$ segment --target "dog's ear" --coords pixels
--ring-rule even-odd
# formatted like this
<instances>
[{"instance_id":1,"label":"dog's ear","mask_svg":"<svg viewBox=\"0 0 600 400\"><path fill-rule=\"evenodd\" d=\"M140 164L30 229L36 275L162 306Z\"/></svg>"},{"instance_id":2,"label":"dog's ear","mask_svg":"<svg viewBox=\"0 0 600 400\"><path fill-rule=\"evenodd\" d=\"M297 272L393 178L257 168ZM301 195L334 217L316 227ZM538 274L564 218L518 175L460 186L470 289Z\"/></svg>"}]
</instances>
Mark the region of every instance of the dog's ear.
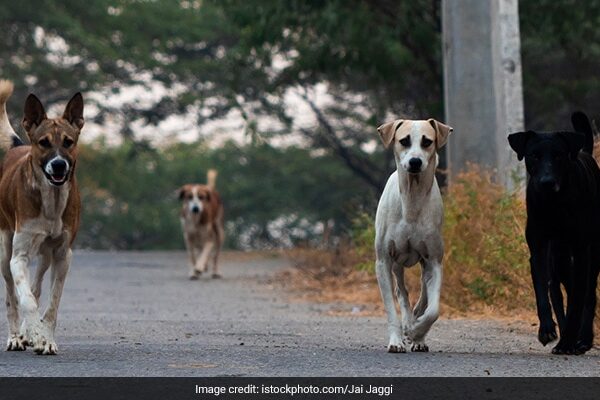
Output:
<instances>
[{"instance_id":1,"label":"dog's ear","mask_svg":"<svg viewBox=\"0 0 600 400\"><path fill-rule=\"evenodd\" d=\"M516 153L519 161L523 160L525 153L528 140L536 133L532 131L527 131L525 132L519 132L513 133L508 136L508 141L510 146Z\"/></svg>"},{"instance_id":2,"label":"dog's ear","mask_svg":"<svg viewBox=\"0 0 600 400\"><path fill-rule=\"evenodd\" d=\"M453 128L438 121L430 118L430 119L426 120L431 124L434 129L436 133L436 149L440 149L447 143L448 137L453 131Z\"/></svg>"},{"instance_id":3,"label":"dog's ear","mask_svg":"<svg viewBox=\"0 0 600 400\"><path fill-rule=\"evenodd\" d=\"M587 133L592 133L592 128L589 120L586 114L580 111L577 111L572 114L571 119L572 124L575 131L586 134Z\"/></svg>"},{"instance_id":4,"label":"dog's ear","mask_svg":"<svg viewBox=\"0 0 600 400\"><path fill-rule=\"evenodd\" d=\"M185 195L186 189L185 185L184 187L183 185L182 187L178 189L178 196L179 200L183 200Z\"/></svg>"},{"instance_id":5,"label":"dog's ear","mask_svg":"<svg viewBox=\"0 0 600 400\"><path fill-rule=\"evenodd\" d=\"M63 119L67 120L70 124L75 126L80 129L84 126L84 122L83 113L84 105L83 98L80 92L78 92L72 97L65 108L63 115Z\"/></svg>"},{"instance_id":6,"label":"dog's ear","mask_svg":"<svg viewBox=\"0 0 600 400\"><path fill-rule=\"evenodd\" d=\"M395 136L395 133L400 126L405 120L400 119L390 122L386 123L378 127L377 130L383 143L386 149L388 148L392 142Z\"/></svg>"},{"instance_id":7,"label":"dog's ear","mask_svg":"<svg viewBox=\"0 0 600 400\"><path fill-rule=\"evenodd\" d=\"M22 125L26 132L30 132L33 128L39 126L43 120L48 119L44 108L40 100L33 94L29 94L26 100L24 110L24 116L22 121Z\"/></svg>"},{"instance_id":8,"label":"dog's ear","mask_svg":"<svg viewBox=\"0 0 600 400\"><path fill-rule=\"evenodd\" d=\"M575 131L585 134L585 140L583 149L586 153L591 154L593 153L594 141L594 136L591 124L586 114L580 111L577 111L572 114L571 119L572 124Z\"/></svg>"},{"instance_id":9,"label":"dog's ear","mask_svg":"<svg viewBox=\"0 0 600 400\"><path fill-rule=\"evenodd\" d=\"M580 150L582 150L586 143L586 136L580 133L570 132L559 132L558 135L564 140L565 140L568 145L569 151L569 156L572 160L576 159L578 154Z\"/></svg>"}]
</instances>

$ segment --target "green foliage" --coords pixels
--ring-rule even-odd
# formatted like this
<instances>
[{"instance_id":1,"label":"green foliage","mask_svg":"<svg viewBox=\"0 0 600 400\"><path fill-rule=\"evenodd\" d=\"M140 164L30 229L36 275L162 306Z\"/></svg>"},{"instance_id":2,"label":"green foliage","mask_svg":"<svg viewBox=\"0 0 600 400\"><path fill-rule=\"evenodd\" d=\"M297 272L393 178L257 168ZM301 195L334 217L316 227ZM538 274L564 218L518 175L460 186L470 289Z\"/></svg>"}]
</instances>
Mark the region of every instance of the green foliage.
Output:
<instances>
[{"instance_id":1,"label":"green foliage","mask_svg":"<svg viewBox=\"0 0 600 400\"><path fill-rule=\"evenodd\" d=\"M352 239L353 247L359 260L360 260L356 266L358 269L375 273L374 254L375 229L374 216L364 212L359 214L352 220Z\"/></svg>"},{"instance_id":2,"label":"green foliage","mask_svg":"<svg viewBox=\"0 0 600 400\"><path fill-rule=\"evenodd\" d=\"M264 144L240 147L230 142L218 149L210 149L203 143L184 144L180 143L158 150L141 143L125 142L121 147L107 147L99 143L82 148L77 171L83 198L83 219L77 246L97 248L142 249L169 249L182 247L177 190L183 184L193 182L205 183L205 173L210 168L218 169L217 187L224 200L227 237L227 246L234 247L290 246L299 241L306 242L322 240L318 224L330 220L335 221L333 228L338 233L348 227L351 216L361 205L374 201L369 193L355 188L361 187L355 177L329 156L313 156L308 150L296 148L275 148Z\"/></svg>"},{"instance_id":3,"label":"green foliage","mask_svg":"<svg viewBox=\"0 0 600 400\"><path fill-rule=\"evenodd\" d=\"M522 0L518 3L520 8L522 43L524 90L526 126L532 129L573 129L570 125L570 114L576 110L584 110L597 116L600 109L600 73L600 13L600 0L575 1L571 0Z\"/></svg>"}]
</instances>

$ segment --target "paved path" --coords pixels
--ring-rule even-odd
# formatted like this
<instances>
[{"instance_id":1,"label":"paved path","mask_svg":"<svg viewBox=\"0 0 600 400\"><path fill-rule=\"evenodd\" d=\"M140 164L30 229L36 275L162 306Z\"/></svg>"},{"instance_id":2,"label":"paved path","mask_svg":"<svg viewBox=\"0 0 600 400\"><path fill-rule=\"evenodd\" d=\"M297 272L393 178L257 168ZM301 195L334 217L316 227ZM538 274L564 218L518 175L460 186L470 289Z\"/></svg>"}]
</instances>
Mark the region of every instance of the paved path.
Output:
<instances>
[{"instance_id":1,"label":"paved path","mask_svg":"<svg viewBox=\"0 0 600 400\"><path fill-rule=\"evenodd\" d=\"M67 281L60 312L57 336L60 354L56 356L37 356L32 352L0 352L0 376L297 376L540 376L563 375L584 376L600 374L600 353L596 348L586 356L574 357L553 356L534 340L535 327L491 321L439 320L430 334L431 353L389 354L385 352L386 332L383 317L329 317L325 312L330 306L294 302L273 283L276 272L288 266L283 259L226 255L222 269L224 280L187 281L184 253L146 252L77 252ZM4 340L6 321L4 314L0 319L0 331Z\"/></svg>"}]
</instances>

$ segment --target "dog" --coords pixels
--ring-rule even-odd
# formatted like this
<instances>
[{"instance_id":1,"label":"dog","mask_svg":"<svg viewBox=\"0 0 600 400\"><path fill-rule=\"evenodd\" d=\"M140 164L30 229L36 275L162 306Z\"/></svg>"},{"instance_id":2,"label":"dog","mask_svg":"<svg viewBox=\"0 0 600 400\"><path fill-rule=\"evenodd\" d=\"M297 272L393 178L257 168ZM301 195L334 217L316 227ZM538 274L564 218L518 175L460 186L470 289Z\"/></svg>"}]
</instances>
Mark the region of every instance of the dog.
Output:
<instances>
[{"instance_id":1,"label":"dog","mask_svg":"<svg viewBox=\"0 0 600 400\"><path fill-rule=\"evenodd\" d=\"M6 152L0 171L0 205L1 269L6 285L6 300L9 328L7 350L24 350L30 345L37 354L51 355L57 353L58 349L54 336L59 305L72 254L71 247L78 230L81 204L75 174L78 138L84 124L83 113L84 102L81 93L75 94L68 103L61 118L48 118L41 101L31 93L26 99L22 124L32 145L25 145L16 134L10 124L6 111L6 103L13 90L13 84L5 80L0 82L0 144ZM40 316L39 301L43 276L51 265L52 271L51 293L46 311ZM33 282L30 287L28 265L35 256L40 258Z\"/></svg>"},{"instance_id":2,"label":"dog","mask_svg":"<svg viewBox=\"0 0 600 400\"><path fill-rule=\"evenodd\" d=\"M544 346L558 338L552 313L553 309L559 328L560 339L552 350L553 354L583 354L593 346L593 321L595 312L597 279L600 268L600 170L593 157L593 135L589 121L584 113L573 113L572 124L576 132L542 132L531 131L512 133L508 138L510 146L516 153L519 161L524 159L529 178L526 190L527 221L525 234L530 253L530 264L539 321L538 339ZM566 314L564 308L561 283L567 294Z\"/></svg>"},{"instance_id":3,"label":"dog","mask_svg":"<svg viewBox=\"0 0 600 400\"><path fill-rule=\"evenodd\" d=\"M189 279L193 280L198 279L199 275L206 271L209 261L212 265L212 278L220 278L218 267L218 259L224 239L223 219L224 209L219 193L215 190L217 172L211 169L207 173L207 184L186 184L179 189L179 199L183 202L180 217L186 247L188 254L190 267L189 272Z\"/></svg>"},{"instance_id":4,"label":"dog","mask_svg":"<svg viewBox=\"0 0 600 400\"><path fill-rule=\"evenodd\" d=\"M439 316L439 302L442 279L443 240L442 236L443 204L435 174L438 163L437 151L444 146L454 129L433 119L423 120L403 120L399 119L380 126L378 132L385 147L393 150L397 170L389 177L379 202L376 215L375 228L376 275L387 316L389 335L388 351L394 353L404 353L410 344L411 351L422 352L430 351L425 342L425 336ZM422 270L420 298L412 311L407 290L404 283L404 269L421 263ZM393 275L396 281L395 290L403 321L399 321L394 299Z\"/></svg>"}]
</instances>

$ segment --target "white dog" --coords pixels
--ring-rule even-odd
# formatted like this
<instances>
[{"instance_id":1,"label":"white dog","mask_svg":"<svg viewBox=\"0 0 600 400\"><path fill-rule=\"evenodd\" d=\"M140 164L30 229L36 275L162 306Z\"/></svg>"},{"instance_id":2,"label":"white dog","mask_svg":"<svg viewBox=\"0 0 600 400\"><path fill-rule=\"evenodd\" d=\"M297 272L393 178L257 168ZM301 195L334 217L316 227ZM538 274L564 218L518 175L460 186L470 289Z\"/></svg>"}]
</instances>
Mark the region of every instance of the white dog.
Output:
<instances>
[{"instance_id":1,"label":"white dog","mask_svg":"<svg viewBox=\"0 0 600 400\"><path fill-rule=\"evenodd\" d=\"M388 180L378 205L375 224L376 230L375 248L376 252L376 272L382 297L387 315L389 334L388 352L405 352L410 344L412 351L426 352L425 336L439 315L439 303L442 274L443 242L441 232L443 216L442 198L435 176L438 159L436 151L444 145L453 129L433 119L424 121L398 120L379 126L378 131L386 148L392 147L397 169ZM404 283L404 269L412 266L419 262L422 266L421 295L415 307L412 311L408 293ZM394 289L392 273L396 280L396 294L400 307L402 320L400 324L394 301Z\"/></svg>"}]
</instances>

